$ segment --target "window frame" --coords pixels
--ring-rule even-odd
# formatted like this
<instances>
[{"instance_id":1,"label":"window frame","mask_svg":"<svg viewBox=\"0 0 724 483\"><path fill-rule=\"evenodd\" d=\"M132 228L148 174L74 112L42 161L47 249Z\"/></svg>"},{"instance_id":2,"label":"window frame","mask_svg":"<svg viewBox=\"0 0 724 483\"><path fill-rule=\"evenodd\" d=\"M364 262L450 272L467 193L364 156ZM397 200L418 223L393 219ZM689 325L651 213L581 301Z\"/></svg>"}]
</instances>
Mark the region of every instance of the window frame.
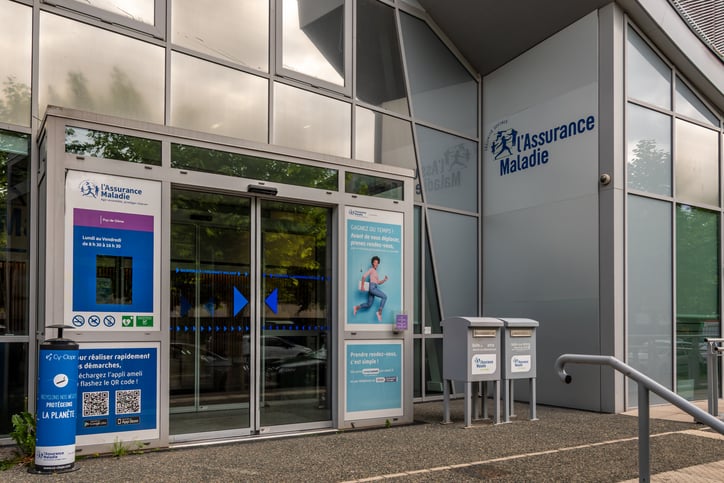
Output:
<instances>
[{"instance_id":1,"label":"window frame","mask_svg":"<svg viewBox=\"0 0 724 483\"><path fill-rule=\"evenodd\" d=\"M41 0L46 4L60 7L93 17L109 23L125 27L148 34L159 39L165 39L166 25L166 11L165 7L166 3L162 0L152 0L154 5L154 23L153 25L122 16L101 8L86 4L78 0Z\"/></svg>"}]
</instances>

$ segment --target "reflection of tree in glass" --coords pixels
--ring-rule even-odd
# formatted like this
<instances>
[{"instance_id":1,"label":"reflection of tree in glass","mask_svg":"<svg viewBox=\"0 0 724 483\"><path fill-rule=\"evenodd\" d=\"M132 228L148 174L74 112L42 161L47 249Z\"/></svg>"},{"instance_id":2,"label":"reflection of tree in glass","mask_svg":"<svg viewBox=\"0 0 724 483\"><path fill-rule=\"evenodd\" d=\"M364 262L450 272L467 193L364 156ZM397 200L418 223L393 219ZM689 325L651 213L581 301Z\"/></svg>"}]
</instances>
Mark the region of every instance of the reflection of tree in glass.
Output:
<instances>
[{"instance_id":1,"label":"reflection of tree in glass","mask_svg":"<svg viewBox=\"0 0 724 483\"><path fill-rule=\"evenodd\" d=\"M301 164L241 154L177 144L172 144L172 167L266 181L270 181L337 191L338 170L306 166Z\"/></svg>"},{"instance_id":2,"label":"reflection of tree in glass","mask_svg":"<svg viewBox=\"0 0 724 483\"><path fill-rule=\"evenodd\" d=\"M115 133L77 128L66 127L66 152L82 155L161 166L161 145L159 141Z\"/></svg>"},{"instance_id":3,"label":"reflection of tree in glass","mask_svg":"<svg viewBox=\"0 0 724 483\"><path fill-rule=\"evenodd\" d=\"M676 246L677 258L677 311L679 318L695 316L701 318L718 318L719 310L719 278L718 274L719 260L719 216L714 212L685 205L678 205L676 218L677 228Z\"/></svg>"},{"instance_id":4,"label":"reflection of tree in glass","mask_svg":"<svg viewBox=\"0 0 724 483\"><path fill-rule=\"evenodd\" d=\"M95 85L91 89L91 83L84 72L78 71L69 71L67 77L67 96L62 95L57 86L49 85L49 103L51 104L99 113L141 120L149 120L149 107L142 94L136 87L131 77L120 67L114 66L109 74L110 80L106 84L109 90L105 93Z\"/></svg>"},{"instance_id":5,"label":"reflection of tree in glass","mask_svg":"<svg viewBox=\"0 0 724 483\"><path fill-rule=\"evenodd\" d=\"M628 171L628 187L632 189L637 189L662 194L670 194L670 178L667 172L670 168L670 153L666 150L657 148L658 145L655 139L641 139L633 150L633 158L629 160Z\"/></svg>"},{"instance_id":6,"label":"reflection of tree in glass","mask_svg":"<svg viewBox=\"0 0 724 483\"><path fill-rule=\"evenodd\" d=\"M2 93L0 97L0 121L14 124L29 125L30 115L30 106L31 92L29 86L16 80L15 76L9 75L3 84Z\"/></svg>"}]
</instances>

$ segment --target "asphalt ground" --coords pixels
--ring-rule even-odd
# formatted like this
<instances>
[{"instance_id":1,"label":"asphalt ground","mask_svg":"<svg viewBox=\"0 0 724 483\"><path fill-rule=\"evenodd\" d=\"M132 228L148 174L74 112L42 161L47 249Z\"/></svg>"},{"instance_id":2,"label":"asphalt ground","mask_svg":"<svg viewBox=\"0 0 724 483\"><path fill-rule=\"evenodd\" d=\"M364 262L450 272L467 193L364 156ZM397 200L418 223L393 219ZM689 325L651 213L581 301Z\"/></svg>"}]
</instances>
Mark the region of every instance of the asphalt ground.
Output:
<instances>
[{"instance_id":1,"label":"asphalt ground","mask_svg":"<svg viewBox=\"0 0 724 483\"><path fill-rule=\"evenodd\" d=\"M451 401L451 424L442 425L443 405L441 401L415 404L415 424L376 429L351 430L240 441L209 445L148 451L119 457L103 456L79 458L76 462L77 471L58 475L37 475L29 473L27 467L18 466L0 473L0 481L7 482L180 482L337 482L382 480L403 482L474 481L512 482L615 482L638 479L638 420L636 416L597 413L544 406L537 407L538 421L528 421L528 405L516 403L515 416L510 423L494 425L490 420L474 421L471 428L465 428L462 400ZM651 479L657 481L656 474L724 460L724 440L711 438L712 431L693 422L650 419Z\"/></svg>"}]
</instances>

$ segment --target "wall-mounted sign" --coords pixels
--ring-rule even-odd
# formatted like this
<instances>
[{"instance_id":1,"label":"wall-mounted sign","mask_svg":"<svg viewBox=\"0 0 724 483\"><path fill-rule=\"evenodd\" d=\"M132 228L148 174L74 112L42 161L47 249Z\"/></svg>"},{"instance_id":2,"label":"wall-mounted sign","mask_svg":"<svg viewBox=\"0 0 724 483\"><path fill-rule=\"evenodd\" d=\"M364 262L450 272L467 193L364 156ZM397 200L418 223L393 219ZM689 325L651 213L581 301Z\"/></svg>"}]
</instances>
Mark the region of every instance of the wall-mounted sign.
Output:
<instances>
[{"instance_id":1,"label":"wall-mounted sign","mask_svg":"<svg viewBox=\"0 0 724 483\"><path fill-rule=\"evenodd\" d=\"M104 344L81 344L78 359L78 407L76 423L77 444L93 444L112 443L116 440L125 441L159 438L159 383L158 379L159 367L159 343L124 343L122 348L116 344L102 343Z\"/></svg>"},{"instance_id":2,"label":"wall-mounted sign","mask_svg":"<svg viewBox=\"0 0 724 483\"><path fill-rule=\"evenodd\" d=\"M66 179L65 244L66 277L65 284L65 323L79 330L160 330L160 213L161 187L159 182L84 172L68 171Z\"/></svg>"},{"instance_id":3,"label":"wall-mounted sign","mask_svg":"<svg viewBox=\"0 0 724 483\"><path fill-rule=\"evenodd\" d=\"M403 388L402 373L403 351L402 341L345 341L344 371L345 375L345 420L381 417L395 417L403 415Z\"/></svg>"},{"instance_id":4,"label":"wall-mounted sign","mask_svg":"<svg viewBox=\"0 0 724 483\"><path fill-rule=\"evenodd\" d=\"M394 326L397 314L402 312L403 275L402 264L403 256L402 213L347 207L346 212L347 272L346 294L347 302L346 318L348 330L379 330L380 326Z\"/></svg>"}]
</instances>

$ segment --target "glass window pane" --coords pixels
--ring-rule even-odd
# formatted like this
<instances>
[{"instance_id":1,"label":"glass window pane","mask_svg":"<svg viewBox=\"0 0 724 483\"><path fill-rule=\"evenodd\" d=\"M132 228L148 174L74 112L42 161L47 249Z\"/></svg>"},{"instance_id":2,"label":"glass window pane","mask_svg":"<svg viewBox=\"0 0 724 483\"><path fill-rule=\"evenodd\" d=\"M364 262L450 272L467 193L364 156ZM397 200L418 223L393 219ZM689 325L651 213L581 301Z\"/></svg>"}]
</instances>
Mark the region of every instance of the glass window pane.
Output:
<instances>
[{"instance_id":1,"label":"glass window pane","mask_svg":"<svg viewBox=\"0 0 724 483\"><path fill-rule=\"evenodd\" d=\"M234 153L171 143L171 167L191 170L259 180L276 182L334 191L338 191L338 170L317 167L257 157L238 153Z\"/></svg>"},{"instance_id":2,"label":"glass window pane","mask_svg":"<svg viewBox=\"0 0 724 483\"><path fill-rule=\"evenodd\" d=\"M355 110L356 115L355 124L355 158L360 160L402 167L414 170L416 166L411 124L400 119L357 106Z\"/></svg>"},{"instance_id":3,"label":"glass window pane","mask_svg":"<svg viewBox=\"0 0 724 483\"><path fill-rule=\"evenodd\" d=\"M439 395L443 394L443 389L442 366L443 358L442 354L443 348L443 338L425 338L425 395Z\"/></svg>"},{"instance_id":4,"label":"glass window pane","mask_svg":"<svg viewBox=\"0 0 724 483\"><path fill-rule=\"evenodd\" d=\"M671 389L673 379L672 306L673 275L672 258L672 216L670 203L631 195L628 199L627 223L628 235L628 278L627 282L628 296L628 359L627 363L666 387ZM638 405L637 383L629 381L629 399L631 408Z\"/></svg>"},{"instance_id":5,"label":"glass window pane","mask_svg":"<svg viewBox=\"0 0 724 483\"><path fill-rule=\"evenodd\" d=\"M159 47L41 11L40 20L39 104L41 114L49 104L160 124L164 123L164 49Z\"/></svg>"},{"instance_id":6,"label":"glass window pane","mask_svg":"<svg viewBox=\"0 0 724 483\"><path fill-rule=\"evenodd\" d=\"M478 151L476 142L417 125L417 129L420 160L421 178L423 185L423 195L428 203L445 207L477 212L478 162Z\"/></svg>"},{"instance_id":7,"label":"glass window pane","mask_svg":"<svg viewBox=\"0 0 724 483\"><path fill-rule=\"evenodd\" d=\"M13 428L11 420L12 416L26 410L26 404L29 356L27 343L0 343L0 374L5 375L2 379L2 391L0 391L0 438L8 437Z\"/></svg>"},{"instance_id":8,"label":"glass window pane","mask_svg":"<svg viewBox=\"0 0 724 483\"><path fill-rule=\"evenodd\" d=\"M345 192L367 196L378 197L390 199L401 200L404 198L403 188L404 188L402 181L355 173L347 172L345 175Z\"/></svg>"},{"instance_id":9,"label":"glass window pane","mask_svg":"<svg viewBox=\"0 0 724 483\"><path fill-rule=\"evenodd\" d=\"M413 339L413 346L413 397L418 398L422 397L422 381L421 383L422 375L422 339Z\"/></svg>"},{"instance_id":10,"label":"glass window pane","mask_svg":"<svg viewBox=\"0 0 724 483\"><path fill-rule=\"evenodd\" d=\"M0 16L3 20L3 26L0 30L0 50L2 54L2 62L0 62L0 122L29 126L31 111L30 107L31 93L31 60L32 8L13 2L0 2Z\"/></svg>"},{"instance_id":11,"label":"glass window pane","mask_svg":"<svg viewBox=\"0 0 724 483\"><path fill-rule=\"evenodd\" d=\"M252 68L268 72L269 0L247 0L242 2L235 0L173 0L171 5L172 19L172 40L175 44ZM241 23L245 28L238 28Z\"/></svg>"},{"instance_id":12,"label":"glass window pane","mask_svg":"<svg viewBox=\"0 0 724 483\"><path fill-rule=\"evenodd\" d=\"M356 74L357 78L356 95L359 100L406 115L409 113L400 49L393 9L375 0L357 0L357 65Z\"/></svg>"},{"instance_id":13,"label":"glass window pane","mask_svg":"<svg viewBox=\"0 0 724 483\"><path fill-rule=\"evenodd\" d=\"M627 96L644 101L667 109L671 109L671 70L633 29L629 28L627 38L628 44L626 52L626 66Z\"/></svg>"},{"instance_id":14,"label":"glass window pane","mask_svg":"<svg viewBox=\"0 0 724 483\"><path fill-rule=\"evenodd\" d=\"M671 117L633 104L627 104L627 184L628 188L640 190L663 195L670 196L672 191L671 186Z\"/></svg>"},{"instance_id":15,"label":"glass window pane","mask_svg":"<svg viewBox=\"0 0 724 483\"><path fill-rule=\"evenodd\" d=\"M681 79L677 77L675 97L675 110L678 113L711 125L718 128L719 126L719 120L704 104L686 85Z\"/></svg>"},{"instance_id":16,"label":"glass window pane","mask_svg":"<svg viewBox=\"0 0 724 483\"><path fill-rule=\"evenodd\" d=\"M345 58L344 0L329 0L322 2L315 0L283 0L282 39L282 67L297 72L341 86L345 86Z\"/></svg>"},{"instance_id":17,"label":"glass window pane","mask_svg":"<svg viewBox=\"0 0 724 483\"><path fill-rule=\"evenodd\" d=\"M415 116L473 137L477 135L477 106L478 102L477 83L474 79L426 24L421 20L406 14L401 14L403 36L413 107Z\"/></svg>"},{"instance_id":18,"label":"glass window pane","mask_svg":"<svg viewBox=\"0 0 724 483\"><path fill-rule=\"evenodd\" d=\"M266 143L268 139L267 131L268 121L268 80L178 53L172 52L171 64L170 124L179 127Z\"/></svg>"},{"instance_id":19,"label":"glass window pane","mask_svg":"<svg viewBox=\"0 0 724 483\"><path fill-rule=\"evenodd\" d=\"M0 239L0 335L27 335L29 320L29 259L30 201L29 152L30 140L29 136L0 130L0 211L3 215L3 235Z\"/></svg>"},{"instance_id":20,"label":"glass window pane","mask_svg":"<svg viewBox=\"0 0 724 483\"><path fill-rule=\"evenodd\" d=\"M479 296L478 283L478 227L477 218L473 217L433 210L428 210L429 226L432 246L435 251L436 267L444 267L437 270L438 284L442 301L443 314L444 318L455 316L464 316L478 313L478 300Z\"/></svg>"},{"instance_id":21,"label":"glass window pane","mask_svg":"<svg viewBox=\"0 0 724 483\"><path fill-rule=\"evenodd\" d=\"M414 296L413 313L413 318L414 333L417 334L421 333L422 304L422 241L423 237L422 233L421 218L422 215L420 206L414 206L414 233L413 240L414 246L413 269L413 292Z\"/></svg>"},{"instance_id":22,"label":"glass window pane","mask_svg":"<svg viewBox=\"0 0 724 483\"><path fill-rule=\"evenodd\" d=\"M273 143L284 146L349 158L351 153L351 106L343 102L282 84L275 83L274 94Z\"/></svg>"},{"instance_id":23,"label":"glass window pane","mask_svg":"<svg viewBox=\"0 0 724 483\"><path fill-rule=\"evenodd\" d=\"M676 148L675 155L676 193L677 197L686 201L697 202L719 206L719 149L717 132L688 122L676 119Z\"/></svg>"},{"instance_id":24,"label":"glass window pane","mask_svg":"<svg viewBox=\"0 0 724 483\"><path fill-rule=\"evenodd\" d=\"M133 162L152 165L161 166L161 141L153 140L121 134L74 127L66 127L65 140L65 152L79 155Z\"/></svg>"},{"instance_id":25,"label":"glass window pane","mask_svg":"<svg viewBox=\"0 0 724 483\"><path fill-rule=\"evenodd\" d=\"M425 325L426 333L432 333L437 334L442 333L441 324L442 319L439 299L437 290L436 275L433 269L432 256L429 237L425 235L425 245L426 249L424 258L425 268L425 291L424 295Z\"/></svg>"},{"instance_id":26,"label":"glass window pane","mask_svg":"<svg viewBox=\"0 0 724 483\"><path fill-rule=\"evenodd\" d=\"M708 393L705 337L720 337L720 310L719 213L680 204L677 208L676 221L676 365L677 382L676 393L689 400L701 400L707 398Z\"/></svg>"}]
</instances>

